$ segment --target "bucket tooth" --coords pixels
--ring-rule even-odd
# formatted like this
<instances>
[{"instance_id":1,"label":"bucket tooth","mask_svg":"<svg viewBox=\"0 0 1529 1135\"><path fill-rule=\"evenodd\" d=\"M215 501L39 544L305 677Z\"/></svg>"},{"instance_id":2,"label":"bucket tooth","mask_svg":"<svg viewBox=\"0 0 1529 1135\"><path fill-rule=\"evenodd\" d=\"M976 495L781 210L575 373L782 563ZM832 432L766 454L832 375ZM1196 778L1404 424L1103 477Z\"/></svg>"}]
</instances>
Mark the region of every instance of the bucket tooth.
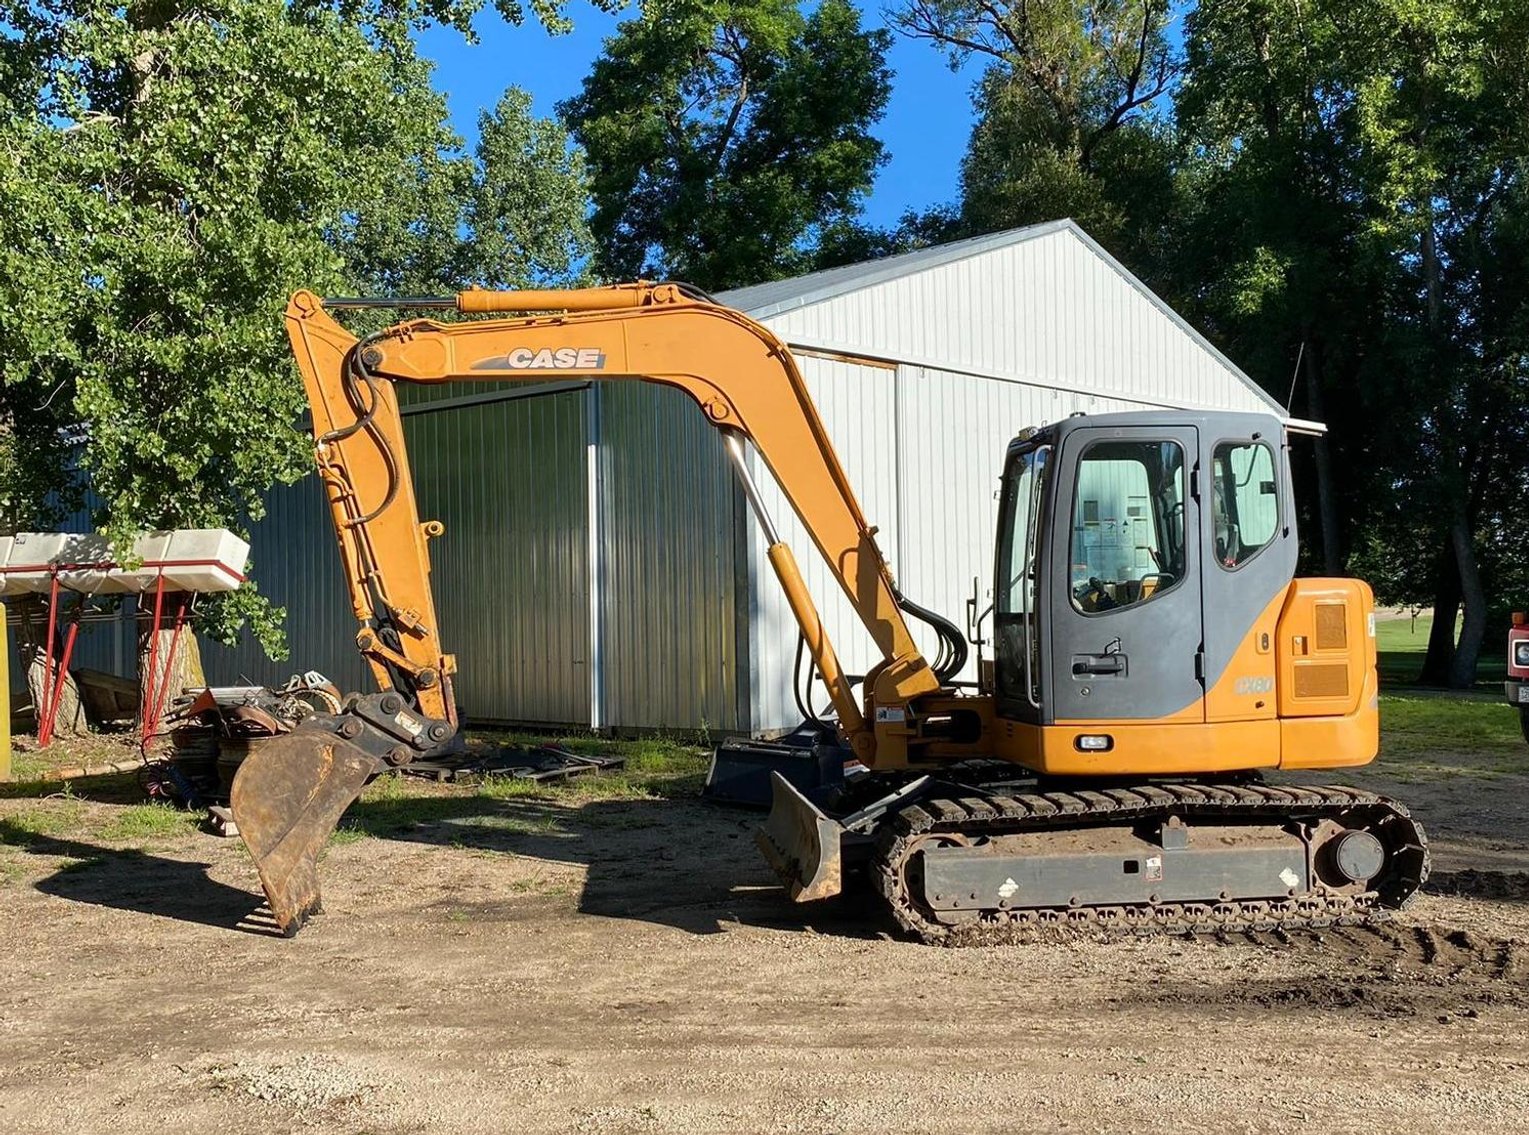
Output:
<instances>
[{"instance_id":1,"label":"bucket tooth","mask_svg":"<svg viewBox=\"0 0 1529 1135\"><path fill-rule=\"evenodd\" d=\"M274 919L285 936L293 936L311 915L322 911L316 860L339 821L381 762L330 730L310 726L264 744L243 761L231 787L231 807L238 830L254 861Z\"/></svg>"},{"instance_id":2,"label":"bucket tooth","mask_svg":"<svg viewBox=\"0 0 1529 1135\"><path fill-rule=\"evenodd\" d=\"M840 825L825 814L777 772L772 774L772 808L766 822L756 833L756 842L783 883L793 901L807 902L840 894L843 884L843 867Z\"/></svg>"}]
</instances>

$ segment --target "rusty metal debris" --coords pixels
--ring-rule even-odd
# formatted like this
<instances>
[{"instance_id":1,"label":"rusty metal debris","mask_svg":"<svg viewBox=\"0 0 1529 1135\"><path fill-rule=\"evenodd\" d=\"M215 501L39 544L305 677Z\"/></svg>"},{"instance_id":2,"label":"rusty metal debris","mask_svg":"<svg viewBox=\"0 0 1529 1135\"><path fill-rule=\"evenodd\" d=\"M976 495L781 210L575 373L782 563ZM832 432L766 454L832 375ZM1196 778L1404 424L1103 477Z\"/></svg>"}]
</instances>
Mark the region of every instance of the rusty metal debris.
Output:
<instances>
[{"instance_id":1,"label":"rusty metal debris","mask_svg":"<svg viewBox=\"0 0 1529 1135\"><path fill-rule=\"evenodd\" d=\"M342 702L338 689L316 670L294 675L281 686L207 687L175 703L167 715L171 746L161 759L146 763L138 777L148 795L198 809L228 803L234 778L243 761L263 746L287 734L313 715L337 712Z\"/></svg>"}]
</instances>

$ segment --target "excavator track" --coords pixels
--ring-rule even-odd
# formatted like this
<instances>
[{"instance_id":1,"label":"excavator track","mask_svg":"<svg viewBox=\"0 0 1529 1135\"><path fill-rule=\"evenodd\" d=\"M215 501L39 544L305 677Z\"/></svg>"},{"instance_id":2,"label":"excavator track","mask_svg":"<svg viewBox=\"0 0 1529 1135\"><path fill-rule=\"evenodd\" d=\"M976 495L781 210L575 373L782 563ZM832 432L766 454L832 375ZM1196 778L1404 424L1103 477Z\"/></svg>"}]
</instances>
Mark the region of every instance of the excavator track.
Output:
<instances>
[{"instance_id":1,"label":"excavator track","mask_svg":"<svg viewBox=\"0 0 1529 1135\"><path fill-rule=\"evenodd\" d=\"M1415 894L1429 875L1426 834L1402 804L1365 791L1340 786L1164 783L1117 788L996 794L973 787L970 796L928 798L900 810L880 827L871 867L873 882L903 929L927 943L953 945L1024 941L1080 935L1097 937L1311 929L1380 923ZM919 872L909 869L921 851L953 846L973 847L1002 836L1031 832L1059 836L1111 826L1149 827L1155 824L1217 825L1217 831L1241 828L1302 833L1309 862L1323 852L1311 836L1324 830L1365 831L1377 839L1384 851L1384 867L1366 882L1337 887L1318 882L1314 865L1310 890L1284 897L1239 898L1225 893L1210 901L1155 901L1095 904L1076 900L1060 906L1019 906L993 895L975 894L964 908L935 910L919 892Z\"/></svg>"}]
</instances>

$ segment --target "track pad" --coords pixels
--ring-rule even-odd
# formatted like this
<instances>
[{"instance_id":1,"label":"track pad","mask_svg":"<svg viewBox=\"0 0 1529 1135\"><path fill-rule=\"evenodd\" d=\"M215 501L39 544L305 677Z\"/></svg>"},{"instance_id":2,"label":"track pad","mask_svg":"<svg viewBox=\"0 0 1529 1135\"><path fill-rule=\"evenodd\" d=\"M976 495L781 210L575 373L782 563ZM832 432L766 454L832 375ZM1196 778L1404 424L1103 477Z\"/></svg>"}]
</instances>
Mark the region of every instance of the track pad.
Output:
<instances>
[{"instance_id":1,"label":"track pad","mask_svg":"<svg viewBox=\"0 0 1529 1135\"><path fill-rule=\"evenodd\" d=\"M378 760L330 729L317 727L318 721L259 746L242 763L231 787L231 807L240 835L252 855L275 920L285 936L293 936L310 916L322 910L316 860L342 815L380 765Z\"/></svg>"}]
</instances>

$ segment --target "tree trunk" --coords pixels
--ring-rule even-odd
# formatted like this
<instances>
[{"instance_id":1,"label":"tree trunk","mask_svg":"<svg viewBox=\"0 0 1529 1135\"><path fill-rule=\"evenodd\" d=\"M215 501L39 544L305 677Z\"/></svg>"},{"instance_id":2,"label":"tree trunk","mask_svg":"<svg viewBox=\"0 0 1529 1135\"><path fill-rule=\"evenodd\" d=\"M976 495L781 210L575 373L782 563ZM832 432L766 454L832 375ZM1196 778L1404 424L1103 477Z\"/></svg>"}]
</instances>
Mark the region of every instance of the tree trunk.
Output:
<instances>
[{"instance_id":1,"label":"tree trunk","mask_svg":"<svg viewBox=\"0 0 1529 1135\"><path fill-rule=\"evenodd\" d=\"M47 610L41 596L28 595L16 598L20 619L19 653L24 665L27 685L34 712L34 727L40 730L46 710L45 694L58 697L58 711L54 726L54 736L78 736L88 732L88 724L85 718L76 683L68 673L58 674L61 665L64 640L68 630L66 621L56 626L53 648L53 673L62 680L62 687L56 691L45 687L51 687L47 657Z\"/></svg>"},{"instance_id":2,"label":"tree trunk","mask_svg":"<svg viewBox=\"0 0 1529 1135\"><path fill-rule=\"evenodd\" d=\"M140 695L139 725L152 721L157 731L161 728L163 718L186 687L206 685L198 642L188 619L176 642L174 627L177 612L183 603L190 603L191 596L175 593L164 596L160 630L156 634L151 633L153 598L150 594L140 597L138 619L138 648ZM152 681L150 681L150 653L154 656Z\"/></svg>"},{"instance_id":3,"label":"tree trunk","mask_svg":"<svg viewBox=\"0 0 1529 1135\"><path fill-rule=\"evenodd\" d=\"M1460 634L1449 673L1449 685L1456 689L1467 689L1474 685L1478 660L1487 625L1486 597L1481 581L1470 528L1462 515L1451 528L1451 541L1458 569L1464 613Z\"/></svg>"},{"instance_id":4,"label":"tree trunk","mask_svg":"<svg viewBox=\"0 0 1529 1135\"><path fill-rule=\"evenodd\" d=\"M1438 557L1433 620L1419 682L1425 685L1444 686L1450 683L1454 663L1455 647L1454 627L1461 600L1461 590L1457 560L1453 547L1452 539L1447 537Z\"/></svg>"},{"instance_id":5,"label":"tree trunk","mask_svg":"<svg viewBox=\"0 0 1529 1135\"><path fill-rule=\"evenodd\" d=\"M57 698L58 708L53 727L53 738L84 735L89 731L76 683L68 673L58 675L60 644L56 642L53 669L63 686L55 690L45 688L49 683L46 653L43 647L30 647L27 668L27 684L35 714L36 727L40 732L47 709L45 694Z\"/></svg>"}]
</instances>

